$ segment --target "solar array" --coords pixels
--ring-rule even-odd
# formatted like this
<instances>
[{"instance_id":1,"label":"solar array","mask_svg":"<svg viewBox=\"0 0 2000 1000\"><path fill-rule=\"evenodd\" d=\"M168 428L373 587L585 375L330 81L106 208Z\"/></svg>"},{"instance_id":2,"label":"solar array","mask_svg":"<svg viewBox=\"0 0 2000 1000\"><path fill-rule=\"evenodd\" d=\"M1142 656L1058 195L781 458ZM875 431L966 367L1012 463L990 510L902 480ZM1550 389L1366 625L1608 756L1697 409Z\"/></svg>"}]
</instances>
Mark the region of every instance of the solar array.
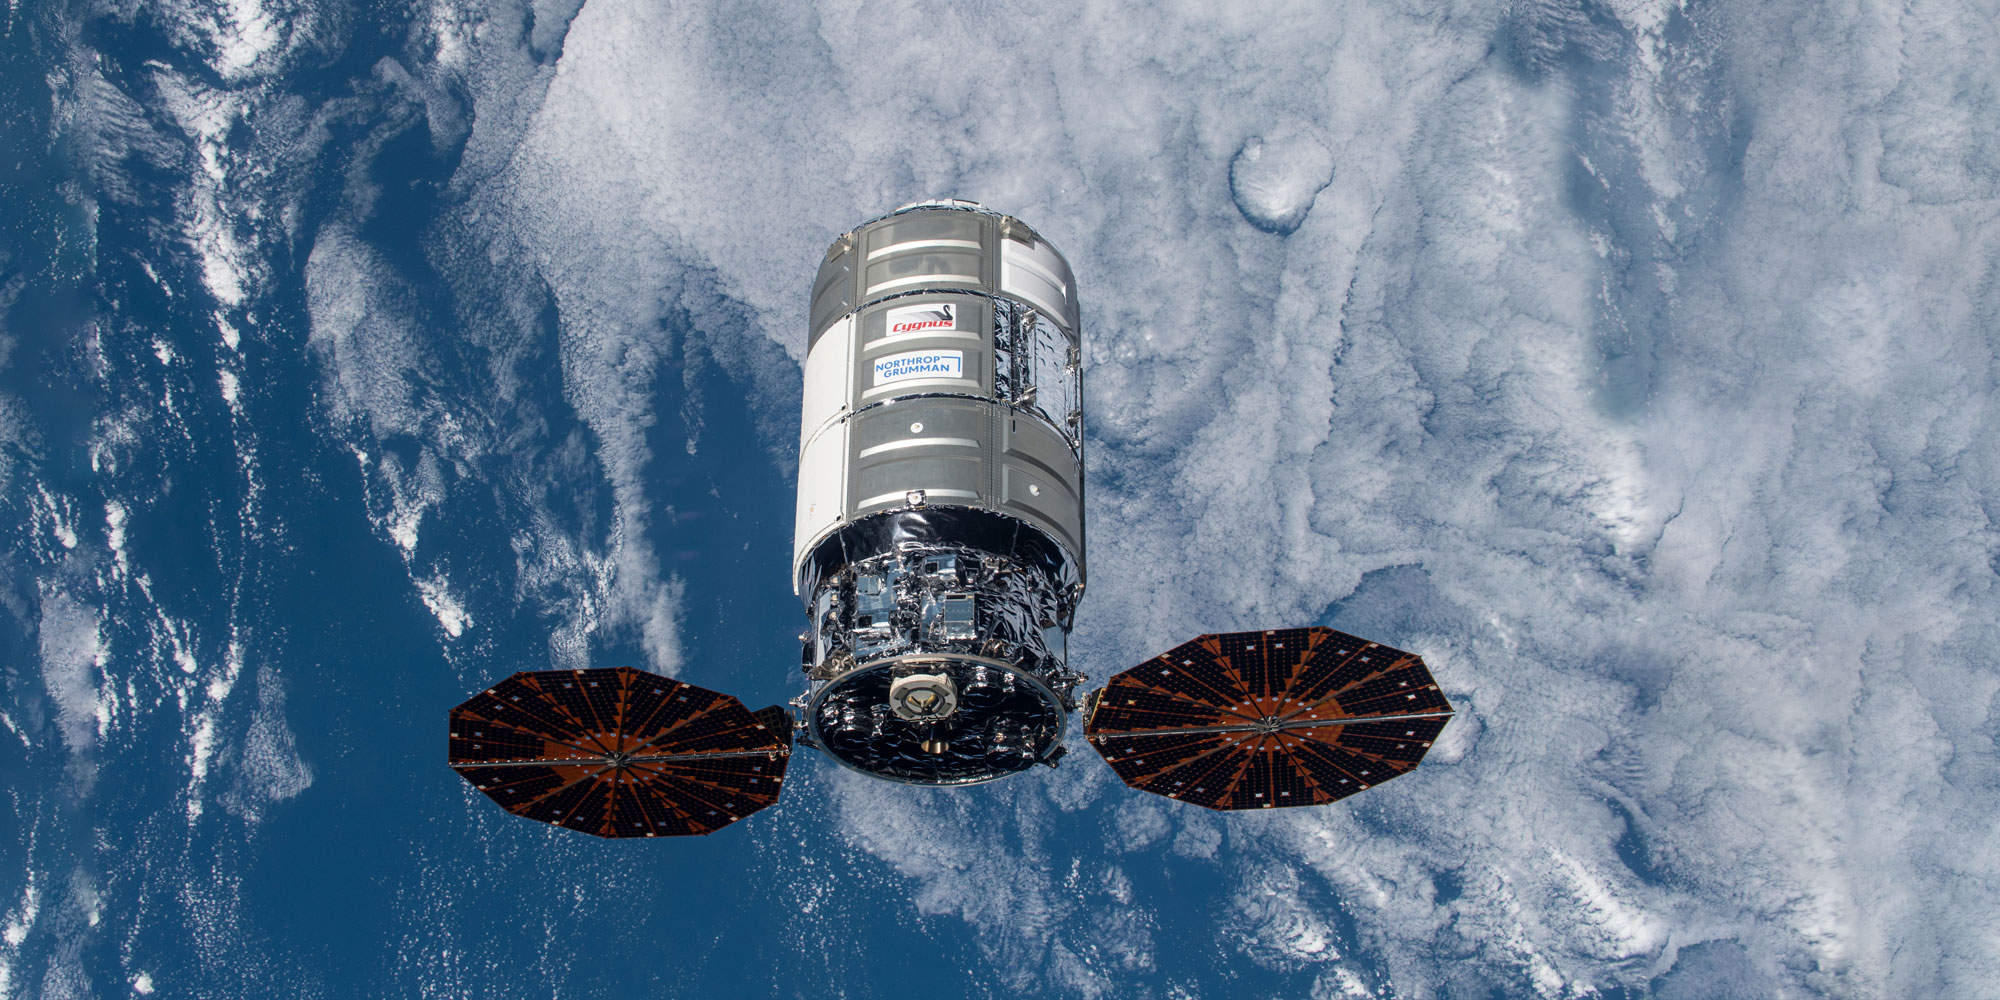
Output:
<instances>
[{"instance_id":1,"label":"solar array","mask_svg":"<svg viewBox=\"0 0 2000 1000\"><path fill-rule=\"evenodd\" d=\"M1420 657L1325 627L1204 635L1114 677L1089 705L1085 734L1121 778L1134 788L1217 809L1232 810L1324 804L1379 784L1416 767L1453 712Z\"/></svg>"},{"instance_id":2,"label":"solar array","mask_svg":"<svg viewBox=\"0 0 2000 1000\"><path fill-rule=\"evenodd\" d=\"M753 714L733 697L627 667L517 673L450 711L450 764L463 778L512 813L602 837L646 837L706 834L777 801L791 750L790 717L777 705Z\"/></svg>"}]
</instances>

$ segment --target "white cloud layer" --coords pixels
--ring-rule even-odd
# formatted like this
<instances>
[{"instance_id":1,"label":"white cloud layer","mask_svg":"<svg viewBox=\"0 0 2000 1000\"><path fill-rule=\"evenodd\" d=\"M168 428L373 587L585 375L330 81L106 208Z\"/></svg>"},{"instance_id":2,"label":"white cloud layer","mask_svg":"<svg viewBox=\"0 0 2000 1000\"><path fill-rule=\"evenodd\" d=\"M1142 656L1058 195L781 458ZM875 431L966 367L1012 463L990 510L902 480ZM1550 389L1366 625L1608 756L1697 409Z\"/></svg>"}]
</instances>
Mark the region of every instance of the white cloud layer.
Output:
<instances>
[{"instance_id":1,"label":"white cloud layer","mask_svg":"<svg viewBox=\"0 0 2000 1000\"><path fill-rule=\"evenodd\" d=\"M684 7L601 0L581 9L520 145L464 168L556 291L570 396L593 429L619 509L640 512L654 324L696 269L794 359L802 346L803 278L829 236L893 203L949 193L1028 217L1073 257L1085 292L1092 427L1093 589L1078 644L1100 675L1204 629L1308 622L1349 597L1349 619L1426 654L1465 713L1429 768L1358 807L1229 821L1230 851L1267 850L1338 897L1399 994L1428 996L1467 976L1554 995L1646 983L1695 948L1744 987L1864 995L1991 980L2000 962L1986 924L1955 915L1993 912L1991 827L1996 679L1977 653L1993 636L1992 354L1995 136L1942 79L1993 79L1956 33L1992 34L1971 9L1684 9L1667 3L1145 9L1112 4L946 11L892 3ZM991 928L1070 912L1032 854L985 842L984 817L943 812L850 780L833 785L849 835L911 880L916 907ZM933 843L1010 858L1004 890L923 862L894 831L909 823ZM1317 954L1325 919L1295 899L1267 915L1271 954ZM999 943L989 957L1017 978L1059 967L1075 941L1032 935ZM1190 818L1174 850L1214 858L1207 818ZM1149 843L1162 836L1141 811L1119 826ZM1436 905L1439 873L1453 873L1459 895Z\"/></svg>"},{"instance_id":2,"label":"white cloud layer","mask_svg":"<svg viewBox=\"0 0 2000 1000\"><path fill-rule=\"evenodd\" d=\"M1970 9L1830 11L1567 5L1259 9L1241 16L1082 5L1024 15L949 13L903 35L868 28L921 17L898 4L700 10L602 2L584 8L510 184L540 225L566 212L564 251L597 265L604 300L660 283L642 268L658 245L700 261L795 354L805 268L828 235L890 204L933 193L976 198L1033 220L1077 261L1089 329L1094 587L1080 645L1102 672L1205 629L1303 621L1405 566L1400 642L1424 651L1467 710L1463 755L1378 794L1388 821L1359 826L1353 809L1285 815L1249 837L1314 872L1349 906L1400 993L1426 996L1461 975L1440 958L1461 938L1491 975L1551 994L1642 983L1702 941L1737 942L1749 986L1862 995L1989 981L2000 965L1986 922L1960 916L1994 911L1991 784L1996 678L1979 657L1993 630L1992 272L1995 139L1933 81L1993 78L1953 33L1990 34ZM1228 164L1248 140L1303 119L1325 136L1335 175L1288 240L1251 230L1229 200ZM847 824L865 846L909 807L848 782ZM982 892L910 870L924 908L979 917ZM1443 910L1430 906L1433 873L1451 871L1464 888Z\"/></svg>"}]
</instances>

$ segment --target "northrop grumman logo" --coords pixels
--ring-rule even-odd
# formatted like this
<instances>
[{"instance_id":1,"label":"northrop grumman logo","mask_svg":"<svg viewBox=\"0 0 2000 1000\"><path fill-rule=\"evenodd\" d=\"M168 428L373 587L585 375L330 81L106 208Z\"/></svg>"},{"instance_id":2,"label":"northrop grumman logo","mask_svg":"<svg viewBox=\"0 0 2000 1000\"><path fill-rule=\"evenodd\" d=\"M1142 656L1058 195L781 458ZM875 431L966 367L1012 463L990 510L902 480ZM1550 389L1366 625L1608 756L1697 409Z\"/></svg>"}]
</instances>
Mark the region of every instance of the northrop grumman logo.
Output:
<instances>
[{"instance_id":1,"label":"northrop grumman logo","mask_svg":"<svg viewBox=\"0 0 2000 1000\"><path fill-rule=\"evenodd\" d=\"M956 350L936 350L903 353L874 360L874 385L878 386L900 380L923 377L963 378L963 352Z\"/></svg>"},{"instance_id":2,"label":"northrop grumman logo","mask_svg":"<svg viewBox=\"0 0 2000 1000\"><path fill-rule=\"evenodd\" d=\"M950 330L956 328L955 305L947 303L903 307L889 310L886 315L887 331L890 335L911 333L929 330Z\"/></svg>"}]
</instances>

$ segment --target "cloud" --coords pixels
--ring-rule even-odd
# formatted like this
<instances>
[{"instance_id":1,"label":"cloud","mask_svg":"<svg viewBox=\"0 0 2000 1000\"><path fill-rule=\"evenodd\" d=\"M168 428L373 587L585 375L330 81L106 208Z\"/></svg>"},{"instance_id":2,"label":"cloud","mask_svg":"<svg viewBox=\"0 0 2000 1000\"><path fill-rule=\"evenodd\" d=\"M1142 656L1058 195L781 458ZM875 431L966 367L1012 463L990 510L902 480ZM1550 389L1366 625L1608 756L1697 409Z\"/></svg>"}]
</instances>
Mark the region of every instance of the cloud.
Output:
<instances>
[{"instance_id":1,"label":"cloud","mask_svg":"<svg viewBox=\"0 0 2000 1000\"><path fill-rule=\"evenodd\" d=\"M1982 647L1993 540L1979 511L1992 471L1978 449L1990 353L1972 318L1992 313L1991 288L1945 260L1979 259L1982 182L1948 164L1988 154L1981 134L1884 126L1921 139L1878 155L1957 203L1908 208L1876 177L1831 169L1858 154L1834 122L1867 120L1882 91L1883 24L1828 26L1813 45L1869 55L1830 89L1769 77L1752 54L1790 16L1552 3L1496 13L1467 5L1432 21L1389 9L1145 18L1107 6L1079 7L996 36L975 15L947 15L900 37L860 31L896 6L699 10L593 3L576 18L532 141L510 165L514 194L582 270L542 254L599 351L652 350L622 288L678 288L671 275L696 260L795 358L804 305L796 284L830 234L895 203L936 193L978 198L1032 220L1078 263L1087 321L1094 579L1077 647L1096 665L1131 663L1196 631L1303 622L1368 600L1426 604L1376 637L1425 652L1466 710L1431 767L1354 806L1276 820L1267 839L1361 915L1351 946L1379 957L1399 991L1425 996L1464 976L1542 992L1639 985L1673 964L1680 942L1731 935L1774 957L1802 989L1867 993L1935 963L1982 982L1993 956L1916 901L1959 869L1918 826L1865 822L1871 814L1989 816L1976 791L1941 780L1959 690L1990 691L1961 651ZM1295 231L1283 245L1243 224L1228 165L1285 121L1312 121L1314 135L1250 221ZM961 879L855 820L849 834L912 879L919 907L987 926L1013 896L944 890ZM978 845L974 821L939 815L929 837ZM1423 960L1451 939L1475 950L1473 972ZM1214 855L1201 820L1175 837L1182 854ZM1430 903L1445 871L1463 884L1446 920ZM1377 600L1400 572L1424 582ZM577 355L619 386L616 365Z\"/></svg>"},{"instance_id":2,"label":"cloud","mask_svg":"<svg viewBox=\"0 0 2000 1000\"><path fill-rule=\"evenodd\" d=\"M1291 124L1268 136L1251 136L1239 149L1230 164L1230 190L1245 219L1262 230L1289 235L1303 223L1316 195L1332 181L1334 162L1332 152L1316 138Z\"/></svg>"},{"instance_id":3,"label":"cloud","mask_svg":"<svg viewBox=\"0 0 2000 1000\"><path fill-rule=\"evenodd\" d=\"M281 681L274 670L263 666L257 673L258 704L251 722L233 756L234 784L221 801L233 813L255 824L269 806L295 797L312 785L313 769L300 758L295 737L285 717L285 700Z\"/></svg>"},{"instance_id":4,"label":"cloud","mask_svg":"<svg viewBox=\"0 0 2000 1000\"><path fill-rule=\"evenodd\" d=\"M72 754L83 754L93 748L116 708L108 697L99 697L106 651L102 640L98 611L55 589L45 589L41 596L38 630L41 676L48 695L54 705L63 742Z\"/></svg>"}]
</instances>

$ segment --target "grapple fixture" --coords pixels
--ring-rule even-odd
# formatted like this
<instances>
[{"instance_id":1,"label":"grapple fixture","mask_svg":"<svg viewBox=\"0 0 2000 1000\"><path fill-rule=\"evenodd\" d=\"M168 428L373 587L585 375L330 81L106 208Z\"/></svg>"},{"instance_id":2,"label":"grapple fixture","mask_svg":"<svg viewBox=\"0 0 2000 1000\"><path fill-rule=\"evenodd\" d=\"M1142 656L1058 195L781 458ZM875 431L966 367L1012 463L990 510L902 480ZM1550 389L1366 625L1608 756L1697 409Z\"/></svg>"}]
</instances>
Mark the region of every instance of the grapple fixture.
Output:
<instances>
[{"instance_id":1,"label":"grapple fixture","mask_svg":"<svg viewBox=\"0 0 2000 1000\"><path fill-rule=\"evenodd\" d=\"M820 263L809 298L792 579L806 616L799 667L805 690L789 704L751 713L732 697L628 668L519 673L452 710L450 764L472 785L513 813L607 838L707 834L777 800L794 739L847 768L878 778L917 785L972 785L1058 762L1085 676L1071 667L1067 640L1085 588L1083 358L1076 280L1065 257L1024 222L959 200L911 204L836 238ZM1219 810L1329 803L1411 770L1436 738L1452 711L1420 658L1325 627L1204 635L1115 677L1084 706L1086 739L1132 787Z\"/></svg>"}]
</instances>

